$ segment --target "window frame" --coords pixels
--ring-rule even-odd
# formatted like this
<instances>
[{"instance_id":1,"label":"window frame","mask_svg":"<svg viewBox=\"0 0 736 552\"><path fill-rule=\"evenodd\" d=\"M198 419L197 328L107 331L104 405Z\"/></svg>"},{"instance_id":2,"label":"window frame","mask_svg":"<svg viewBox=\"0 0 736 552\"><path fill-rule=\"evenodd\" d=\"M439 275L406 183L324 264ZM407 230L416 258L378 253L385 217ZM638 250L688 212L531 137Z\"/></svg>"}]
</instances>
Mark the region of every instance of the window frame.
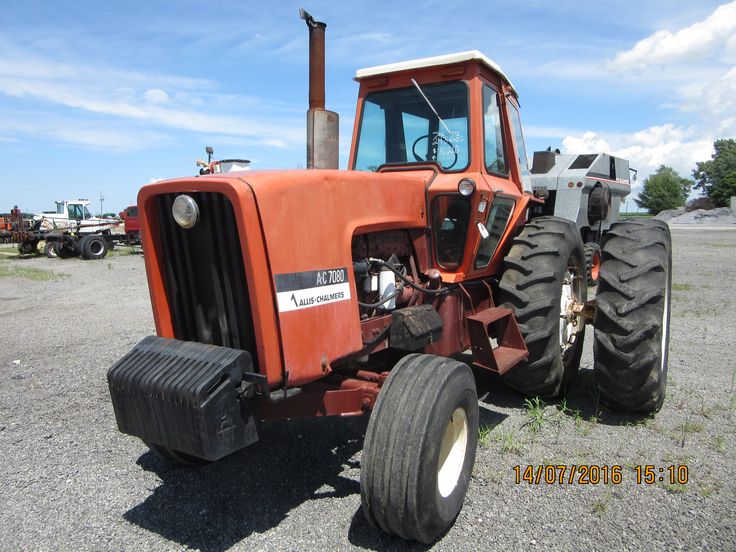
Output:
<instances>
[{"instance_id":1,"label":"window frame","mask_svg":"<svg viewBox=\"0 0 736 552\"><path fill-rule=\"evenodd\" d=\"M489 174L503 178L510 178L510 172L508 148L504 130L504 111L501 101L502 93L494 86L485 80L481 80L481 108L482 118L483 140L482 148L483 150L483 166ZM491 170L487 161L486 150L486 123L485 108L485 86L496 93L496 102L500 119L501 137L503 151L506 171L504 173Z\"/></svg>"},{"instance_id":2,"label":"window frame","mask_svg":"<svg viewBox=\"0 0 736 552\"><path fill-rule=\"evenodd\" d=\"M460 168L446 169L438 162L433 160L423 161L408 161L409 153L407 150L407 162L385 162L378 165L375 171L369 171L357 168L360 147L363 131L363 122L366 104L370 95L413 89L411 86L372 91L366 94L361 100L360 116L358 122L358 128L356 136L353 162L350 170L365 172L379 172L383 168L423 166L430 164L437 167L441 173L452 174L467 171L473 162L472 123L471 89L469 81L462 79L420 84L423 90L430 87L461 83L465 88L465 96L467 111L466 121L467 159L466 165Z\"/></svg>"},{"instance_id":3,"label":"window frame","mask_svg":"<svg viewBox=\"0 0 736 552\"><path fill-rule=\"evenodd\" d=\"M447 272L457 272L463 265L465 258L465 253L468 243L468 237L471 231L473 208L474 203L472 198L464 196L456 192L441 192L433 196L430 205L430 217L432 232L432 251L436 264ZM441 262L438 253L438 233L439 229L435 224L435 202L442 197L448 197L461 198L469 203L469 214L461 248L461 254L454 266L449 266Z\"/></svg>"},{"instance_id":4,"label":"window frame","mask_svg":"<svg viewBox=\"0 0 736 552\"><path fill-rule=\"evenodd\" d=\"M478 256L484 240L481 240L475 253L473 263L473 271L482 271L488 268L497 252L503 237L507 231L516 210L517 200L519 198L505 194L495 194L488 208L488 214L485 221L483 223L487 230L491 212L497 199L511 202L510 211L502 231L495 246L491 252L487 263L481 266L478 265Z\"/></svg>"}]
</instances>

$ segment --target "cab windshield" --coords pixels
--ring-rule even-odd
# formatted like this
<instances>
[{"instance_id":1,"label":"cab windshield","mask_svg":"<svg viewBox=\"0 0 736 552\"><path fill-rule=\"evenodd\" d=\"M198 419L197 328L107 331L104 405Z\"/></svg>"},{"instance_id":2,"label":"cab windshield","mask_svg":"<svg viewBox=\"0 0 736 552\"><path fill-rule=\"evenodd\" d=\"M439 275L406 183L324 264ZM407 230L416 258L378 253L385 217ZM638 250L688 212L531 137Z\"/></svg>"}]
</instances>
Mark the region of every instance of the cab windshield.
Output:
<instances>
[{"instance_id":1,"label":"cab windshield","mask_svg":"<svg viewBox=\"0 0 736 552\"><path fill-rule=\"evenodd\" d=\"M465 82L453 82L370 93L364 99L354 170L375 171L383 164L414 164L437 162L443 170L453 172L465 170L469 162L468 117L468 90Z\"/></svg>"}]
</instances>

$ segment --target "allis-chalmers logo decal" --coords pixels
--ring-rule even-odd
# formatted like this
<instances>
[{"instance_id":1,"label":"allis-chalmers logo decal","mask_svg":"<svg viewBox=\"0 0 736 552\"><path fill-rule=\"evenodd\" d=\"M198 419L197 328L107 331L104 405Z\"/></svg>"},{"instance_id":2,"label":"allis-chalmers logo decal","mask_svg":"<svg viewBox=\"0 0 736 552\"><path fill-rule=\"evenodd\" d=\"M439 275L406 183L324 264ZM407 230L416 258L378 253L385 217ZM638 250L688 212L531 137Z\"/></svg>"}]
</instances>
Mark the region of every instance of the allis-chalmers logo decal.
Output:
<instances>
[{"instance_id":1,"label":"allis-chalmers logo decal","mask_svg":"<svg viewBox=\"0 0 736 552\"><path fill-rule=\"evenodd\" d=\"M275 280L277 295L277 300L279 312L298 310L350 299L350 287L347 268L337 268L275 275Z\"/></svg>"}]
</instances>

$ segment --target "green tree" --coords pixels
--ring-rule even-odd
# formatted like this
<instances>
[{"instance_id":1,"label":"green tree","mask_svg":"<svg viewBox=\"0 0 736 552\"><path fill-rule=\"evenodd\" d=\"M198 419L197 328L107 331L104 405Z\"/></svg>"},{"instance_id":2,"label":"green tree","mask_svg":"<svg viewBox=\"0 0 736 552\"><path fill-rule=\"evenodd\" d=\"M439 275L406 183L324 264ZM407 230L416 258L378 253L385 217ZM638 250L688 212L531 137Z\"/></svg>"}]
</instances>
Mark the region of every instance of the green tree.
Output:
<instances>
[{"instance_id":1,"label":"green tree","mask_svg":"<svg viewBox=\"0 0 736 552\"><path fill-rule=\"evenodd\" d=\"M697 163L692 175L697 181L694 188L702 190L717 206L728 206L730 196L736 196L736 139L721 139L714 142L714 153L711 160Z\"/></svg>"},{"instance_id":2,"label":"green tree","mask_svg":"<svg viewBox=\"0 0 736 552\"><path fill-rule=\"evenodd\" d=\"M663 210L676 208L684 205L686 201L693 183L689 180L680 176L673 168L662 165L644 181L642 189L634 200L638 206L646 209L652 214L656 214Z\"/></svg>"}]
</instances>

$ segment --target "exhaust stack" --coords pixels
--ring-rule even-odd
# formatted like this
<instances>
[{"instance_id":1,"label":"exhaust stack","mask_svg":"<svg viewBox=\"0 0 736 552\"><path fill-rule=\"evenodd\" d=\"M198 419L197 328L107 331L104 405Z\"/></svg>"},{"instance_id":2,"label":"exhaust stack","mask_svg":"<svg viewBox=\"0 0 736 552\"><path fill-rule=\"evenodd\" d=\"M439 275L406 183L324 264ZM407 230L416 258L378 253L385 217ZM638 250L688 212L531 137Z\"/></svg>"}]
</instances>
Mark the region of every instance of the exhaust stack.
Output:
<instances>
[{"instance_id":1,"label":"exhaust stack","mask_svg":"<svg viewBox=\"0 0 736 552\"><path fill-rule=\"evenodd\" d=\"M312 16L301 8L299 12L301 19L305 20L309 30L309 109L307 113L307 169L337 169L339 164L339 117L337 113L325 109L325 35L326 23L315 21Z\"/></svg>"}]
</instances>

